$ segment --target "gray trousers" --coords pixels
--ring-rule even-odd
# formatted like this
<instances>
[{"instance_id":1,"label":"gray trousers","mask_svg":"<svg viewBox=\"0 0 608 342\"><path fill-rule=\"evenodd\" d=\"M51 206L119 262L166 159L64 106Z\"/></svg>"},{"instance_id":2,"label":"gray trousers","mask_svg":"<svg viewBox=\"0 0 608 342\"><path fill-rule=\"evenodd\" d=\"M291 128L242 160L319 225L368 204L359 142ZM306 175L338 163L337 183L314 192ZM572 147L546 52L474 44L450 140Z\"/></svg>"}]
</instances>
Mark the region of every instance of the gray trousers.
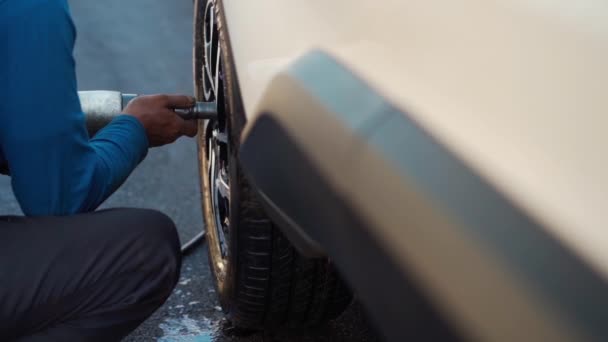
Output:
<instances>
[{"instance_id":1,"label":"gray trousers","mask_svg":"<svg viewBox=\"0 0 608 342\"><path fill-rule=\"evenodd\" d=\"M0 217L0 341L117 341L133 330L156 310L169 296L178 280L181 266L180 246L174 223L166 216L156 211L136 209L115 209L67 217L26 218L22 217Z\"/></svg>"}]
</instances>

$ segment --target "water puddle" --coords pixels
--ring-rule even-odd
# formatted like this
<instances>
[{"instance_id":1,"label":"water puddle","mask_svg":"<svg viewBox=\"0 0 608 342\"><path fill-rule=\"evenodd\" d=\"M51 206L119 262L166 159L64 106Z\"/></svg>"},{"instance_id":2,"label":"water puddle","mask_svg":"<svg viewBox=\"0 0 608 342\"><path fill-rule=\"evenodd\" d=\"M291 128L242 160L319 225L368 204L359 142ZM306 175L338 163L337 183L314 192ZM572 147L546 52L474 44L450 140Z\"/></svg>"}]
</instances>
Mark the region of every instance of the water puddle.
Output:
<instances>
[{"instance_id":1,"label":"water puddle","mask_svg":"<svg viewBox=\"0 0 608 342\"><path fill-rule=\"evenodd\" d=\"M206 318L194 320L186 315L179 318L168 318L158 326L163 332L163 336L156 341L160 342L213 342L213 332L215 329L215 324L210 320Z\"/></svg>"}]
</instances>

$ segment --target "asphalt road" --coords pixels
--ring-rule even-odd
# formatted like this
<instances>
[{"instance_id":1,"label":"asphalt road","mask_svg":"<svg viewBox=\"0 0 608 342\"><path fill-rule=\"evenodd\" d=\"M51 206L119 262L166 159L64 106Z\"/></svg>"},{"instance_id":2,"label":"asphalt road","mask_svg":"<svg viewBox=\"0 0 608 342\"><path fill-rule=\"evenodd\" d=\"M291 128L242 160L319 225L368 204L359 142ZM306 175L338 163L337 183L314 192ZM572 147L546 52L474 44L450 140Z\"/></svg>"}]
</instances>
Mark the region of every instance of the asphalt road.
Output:
<instances>
[{"instance_id":1,"label":"asphalt road","mask_svg":"<svg viewBox=\"0 0 608 342\"><path fill-rule=\"evenodd\" d=\"M190 0L104 0L70 0L72 12L78 32L75 54L79 86L80 90L108 89L136 93L175 93L192 94L191 52L192 44L192 5ZM208 265L206 251L204 247L184 259L181 279L174 293L165 305L129 337L126 341L238 341L242 342L277 341L377 341L358 304L353 305L343 317L317 330L278 334L272 336L257 334L242 336L235 334L219 308ZM196 148L193 140L184 138L169 146L152 149L145 160L118 191L102 207L141 207L158 209L169 215L176 223L183 243L203 229L197 169ZM10 188L10 178L0 176L0 214L21 214Z\"/></svg>"}]
</instances>

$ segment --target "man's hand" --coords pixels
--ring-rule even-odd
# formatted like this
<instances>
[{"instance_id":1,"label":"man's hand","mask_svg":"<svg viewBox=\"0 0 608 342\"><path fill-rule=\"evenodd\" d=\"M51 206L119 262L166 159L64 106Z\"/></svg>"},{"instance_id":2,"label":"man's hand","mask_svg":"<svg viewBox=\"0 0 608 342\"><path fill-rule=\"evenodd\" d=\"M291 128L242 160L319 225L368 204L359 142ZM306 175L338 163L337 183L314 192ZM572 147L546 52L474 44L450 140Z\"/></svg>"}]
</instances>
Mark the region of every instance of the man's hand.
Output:
<instances>
[{"instance_id":1,"label":"man's hand","mask_svg":"<svg viewBox=\"0 0 608 342\"><path fill-rule=\"evenodd\" d=\"M195 103L195 99L189 96L175 95L151 95L147 96L140 96L130 101L124 111L125 114L134 116L141 122L146 131L150 147L160 146L174 142L178 138L184 135L191 137L195 136L197 132L197 124L195 120L191 121L184 120L174 112L174 109L184 109L191 108Z\"/></svg>"}]
</instances>

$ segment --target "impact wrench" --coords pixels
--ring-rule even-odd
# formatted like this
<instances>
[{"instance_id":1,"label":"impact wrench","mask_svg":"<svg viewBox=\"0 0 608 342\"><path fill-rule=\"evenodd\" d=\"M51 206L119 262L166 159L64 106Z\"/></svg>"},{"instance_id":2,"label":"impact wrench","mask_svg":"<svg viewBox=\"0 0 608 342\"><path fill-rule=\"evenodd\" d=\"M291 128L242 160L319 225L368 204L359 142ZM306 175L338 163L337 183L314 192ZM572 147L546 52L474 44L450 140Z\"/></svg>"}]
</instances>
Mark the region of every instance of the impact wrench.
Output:
<instances>
[{"instance_id":1,"label":"impact wrench","mask_svg":"<svg viewBox=\"0 0 608 342\"><path fill-rule=\"evenodd\" d=\"M117 91L80 91L78 94L80 99L82 110L85 115L87 129L91 138L96 133L112 121L116 116L120 115L129 102L138 95L132 94L123 94ZM186 109L173 109L177 114L185 120L212 119L217 118L217 106L215 102L196 102L192 108Z\"/></svg>"},{"instance_id":2,"label":"impact wrench","mask_svg":"<svg viewBox=\"0 0 608 342\"><path fill-rule=\"evenodd\" d=\"M87 129L90 137L94 136L97 132L110 123L116 116L120 115L129 102L138 95L132 94L123 94L117 91L80 91L78 94L80 99L82 110L85 115ZM186 109L174 109L175 113L185 120L214 119L217 117L217 104L214 102L196 102L192 108ZM186 243L181 246L181 251L183 255L187 255L199 244L204 240L205 232L203 231Z\"/></svg>"}]
</instances>

